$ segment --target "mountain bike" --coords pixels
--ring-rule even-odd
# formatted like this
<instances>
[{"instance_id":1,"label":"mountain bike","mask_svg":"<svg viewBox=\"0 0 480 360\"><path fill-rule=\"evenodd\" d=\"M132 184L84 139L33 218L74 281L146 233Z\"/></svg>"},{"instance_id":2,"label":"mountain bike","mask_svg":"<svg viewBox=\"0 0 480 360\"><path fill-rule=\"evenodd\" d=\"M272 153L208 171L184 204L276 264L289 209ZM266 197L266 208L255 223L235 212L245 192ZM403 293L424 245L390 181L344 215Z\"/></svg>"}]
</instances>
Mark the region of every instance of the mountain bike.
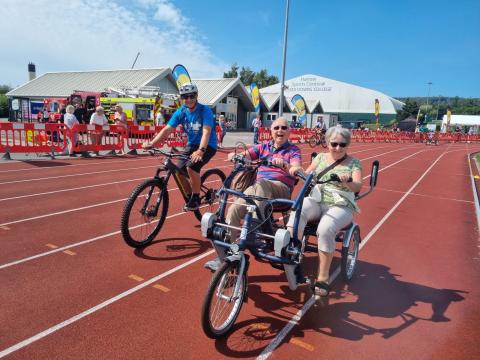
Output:
<instances>
[{"instance_id":1,"label":"mountain bike","mask_svg":"<svg viewBox=\"0 0 480 360\"><path fill-rule=\"evenodd\" d=\"M316 132L312 135L311 135L309 139L307 140L309 144L312 148L316 146L320 145L324 148L327 148L327 142L326 144L325 134L322 132Z\"/></svg>"},{"instance_id":2,"label":"mountain bike","mask_svg":"<svg viewBox=\"0 0 480 360\"><path fill-rule=\"evenodd\" d=\"M188 156L182 154L166 152L160 149L152 149L148 151L152 156L158 154L165 157L163 165L158 168L153 178L148 179L141 183L132 191L125 204L121 217L121 231L124 241L130 246L138 249L151 243L162 227L168 211L169 205L168 182L172 176L179 189L185 203L189 200L191 193L191 187L185 167L180 168L172 161L173 159L188 160ZM196 218L200 221L205 212L215 212L218 206L217 191L224 183L226 176L220 169L213 168L208 170L201 175L200 208L193 211Z\"/></svg>"}]
</instances>

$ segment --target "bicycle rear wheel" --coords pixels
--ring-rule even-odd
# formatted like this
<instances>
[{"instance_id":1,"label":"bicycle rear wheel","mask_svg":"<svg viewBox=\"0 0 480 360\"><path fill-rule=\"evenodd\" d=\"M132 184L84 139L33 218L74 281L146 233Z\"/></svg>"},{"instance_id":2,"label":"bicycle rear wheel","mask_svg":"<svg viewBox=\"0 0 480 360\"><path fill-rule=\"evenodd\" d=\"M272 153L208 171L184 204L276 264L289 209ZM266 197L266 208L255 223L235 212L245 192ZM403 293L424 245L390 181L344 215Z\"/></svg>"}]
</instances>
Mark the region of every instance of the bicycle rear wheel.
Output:
<instances>
[{"instance_id":1,"label":"bicycle rear wheel","mask_svg":"<svg viewBox=\"0 0 480 360\"><path fill-rule=\"evenodd\" d=\"M214 275L209 285L202 307L202 327L206 335L211 338L219 338L225 335L231 330L242 307L244 298L246 294L247 282L245 273L239 275L240 261L233 262L224 262ZM238 294L233 294L237 281L241 281Z\"/></svg>"},{"instance_id":2,"label":"bicycle rear wheel","mask_svg":"<svg viewBox=\"0 0 480 360\"><path fill-rule=\"evenodd\" d=\"M166 186L160 179L154 178L145 181L137 186L128 198L121 216L121 231L124 241L130 246L137 248L143 247L147 245L153 240L160 230L165 220L169 204L169 198Z\"/></svg>"},{"instance_id":3,"label":"bicycle rear wheel","mask_svg":"<svg viewBox=\"0 0 480 360\"><path fill-rule=\"evenodd\" d=\"M210 169L201 176L200 206L200 209L193 211L196 217L200 222L204 213L208 212L215 213L219 207L217 195L216 197L217 190L221 188L226 178L225 174L219 169Z\"/></svg>"},{"instance_id":4,"label":"bicycle rear wheel","mask_svg":"<svg viewBox=\"0 0 480 360\"><path fill-rule=\"evenodd\" d=\"M342 247L341 260L341 271L343 279L348 282L353 276L355 270L358 257L359 247L361 238L360 237L360 231L358 226L356 226L351 236L350 242L348 247Z\"/></svg>"}]
</instances>

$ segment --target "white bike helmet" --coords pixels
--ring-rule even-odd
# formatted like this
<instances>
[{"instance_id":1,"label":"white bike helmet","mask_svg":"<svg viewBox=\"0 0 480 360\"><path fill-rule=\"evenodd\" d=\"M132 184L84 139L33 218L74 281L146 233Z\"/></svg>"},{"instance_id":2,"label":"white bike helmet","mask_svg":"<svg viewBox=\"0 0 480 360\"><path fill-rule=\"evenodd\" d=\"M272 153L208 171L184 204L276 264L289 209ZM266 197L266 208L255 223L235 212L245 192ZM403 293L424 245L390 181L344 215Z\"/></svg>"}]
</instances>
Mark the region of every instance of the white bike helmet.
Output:
<instances>
[{"instance_id":1,"label":"white bike helmet","mask_svg":"<svg viewBox=\"0 0 480 360\"><path fill-rule=\"evenodd\" d=\"M198 93L198 89L196 85L194 84L186 84L182 86L181 86L179 90L179 94L181 95L185 95L194 93Z\"/></svg>"}]
</instances>

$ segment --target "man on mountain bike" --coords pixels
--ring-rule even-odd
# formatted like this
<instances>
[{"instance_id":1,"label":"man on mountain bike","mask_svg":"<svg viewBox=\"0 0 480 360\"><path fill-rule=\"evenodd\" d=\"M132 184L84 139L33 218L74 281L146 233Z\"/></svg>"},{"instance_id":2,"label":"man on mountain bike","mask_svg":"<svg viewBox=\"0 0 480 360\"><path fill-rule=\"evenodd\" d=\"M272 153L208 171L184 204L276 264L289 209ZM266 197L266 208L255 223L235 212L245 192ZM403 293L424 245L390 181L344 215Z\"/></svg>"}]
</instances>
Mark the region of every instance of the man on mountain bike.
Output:
<instances>
[{"instance_id":1,"label":"man on mountain bike","mask_svg":"<svg viewBox=\"0 0 480 360\"><path fill-rule=\"evenodd\" d=\"M198 102L198 87L194 84L185 84L178 90L183 101L183 105L175 111L165 127L150 141L145 142L142 146L145 149L151 148L155 143L165 140L172 131L179 125L183 125L183 128L187 135L187 146L183 152L191 158L187 161L182 161L178 164L180 168L186 165L188 174L190 179L192 191L191 197L185 206L185 210L194 210L198 209L200 201L200 170L215 154L217 150L217 139L215 131L212 131L215 125L212 111L209 107Z\"/></svg>"},{"instance_id":2,"label":"man on mountain bike","mask_svg":"<svg viewBox=\"0 0 480 360\"><path fill-rule=\"evenodd\" d=\"M258 169L255 183L246 189L244 193L248 195L255 195L271 199L278 198L290 198L295 182L295 172L301 169L301 152L299 148L288 141L290 132L287 120L283 117L280 117L271 124L271 132L272 140L263 142L244 151L243 155L252 160L265 159L270 160L273 166L261 165ZM236 227L240 227L240 221L245 217L247 209L245 200L238 197L228 210L226 218L226 222L231 225ZM204 266L214 271L218 268L220 262L219 258L206 263ZM230 241L235 242L239 231L234 229L230 229ZM265 206L265 201L255 201L259 207L261 212L264 212ZM232 159L235 154L230 152L227 158Z\"/></svg>"}]
</instances>

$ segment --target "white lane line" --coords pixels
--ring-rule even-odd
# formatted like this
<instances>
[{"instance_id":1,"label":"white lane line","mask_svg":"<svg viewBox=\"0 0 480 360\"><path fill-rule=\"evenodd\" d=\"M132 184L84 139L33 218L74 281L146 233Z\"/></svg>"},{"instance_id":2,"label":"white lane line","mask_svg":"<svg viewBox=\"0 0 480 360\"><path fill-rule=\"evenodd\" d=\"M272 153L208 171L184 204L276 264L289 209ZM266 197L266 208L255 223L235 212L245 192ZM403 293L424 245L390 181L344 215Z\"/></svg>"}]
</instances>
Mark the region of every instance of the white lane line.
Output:
<instances>
[{"instance_id":1,"label":"white lane line","mask_svg":"<svg viewBox=\"0 0 480 360\"><path fill-rule=\"evenodd\" d=\"M468 153L468 156L467 160L469 165L470 177L471 181L472 189L475 205L476 214L477 222L477 228L480 232L480 209L478 195L476 189L475 182L470 160L471 156L476 165L478 171L480 172L480 169L478 168L478 164L472 153Z\"/></svg>"},{"instance_id":2,"label":"white lane line","mask_svg":"<svg viewBox=\"0 0 480 360\"><path fill-rule=\"evenodd\" d=\"M259 360L266 360L281 343L295 325L297 325L305 313L307 313L310 308L315 302L315 298L313 295L305 304L285 326L272 341L256 359ZM420 182L428 173L431 169L448 151L444 151L434 162L414 184L408 191L390 210L376 225L367 235L362 241L360 248L361 250L365 245L391 215ZM329 278L329 282L331 285L340 272L340 269L338 266Z\"/></svg>"},{"instance_id":3,"label":"white lane line","mask_svg":"<svg viewBox=\"0 0 480 360\"><path fill-rule=\"evenodd\" d=\"M143 180L148 178L150 177L141 177L143 178L129 179L120 181L90 185L72 188L63 189L45 192L31 194L23 195L12 197L4 198L0 198L0 202L19 199L30 197L40 196L45 195L49 195L64 192L75 191L79 190L92 188L97 187L113 185L129 182Z\"/></svg>"},{"instance_id":4,"label":"white lane line","mask_svg":"<svg viewBox=\"0 0 480 360\"><path fill-rule=\"evenodd\" d=\"M146 281L105 301L70 318L39 333L16 344L0 352L0 358L4 357L37 341L69 325L78 321L83 318L116 302L172 274L195 263L196 262L214 253L214 250L210 250L186 262L181 264Z\"/></svg>"},{"instance_id":5,"label":"white lane line","mask_svg":"<svg viewBox=\"0 0 480 360\"><path fill-rule=\"evenodd\" d=\"M120 230L118 231L112 232L102 235L86 240L72 244L59 248L28 257L17 260L6 264L0 265L0 270L6 268L19 264L43 257L49 255L72 248L76 247L90 243L109 237L120 234L121 232ZM168 219L188 213L183 211L178 213L167 216L166 219ZM131 229L135 229L144 225L145 224L139 224L128 228Z\"/></svg>"},{"instance_id":6,"label":"white lane line","mask_svg":"<svg viewBox=\"0 0 480 360\"><path fill-rule=\"evenodd\" d=\"M412 192L410 195L412 196L416 196L430 198L437 200L444 200L448 201L466 203L472 204L475 202L474 201L459 199L451 198L441 197L434 195L415 193ZM375 190L378 191L392 192L394 193L405 194L405 191L384 188L382 187L376 187Z\"/></svg>"},{"instance_id":7,"label":"white lane line","mask_svg":"<svg viewBox=\"0 0 480 360\"><path fill-rule=\"evenodd\" d=\"M58 252L54 250L39 254L26 258L22 259L0 266L0 269L11 266L28 261L51 254L56 252ZM10 225L16 223L23 222L40 218L57 215L65 213L83 209L81 208L77 209L72 209L61 212L54 213L42 215L36 217L18 220L1 224L0 226L6 225ZM120 230L116 232L107 234L91 239L69 245L61 249L66 249L78 246L102 239L109 236L119 234ZM417 154L427 150L422 150L401 159L385 167L380 169L379 172L385 171L387 169ZM107 203L103 203L101 204L95 204L83 208L90 208L96 206L100 206ZM182 214L183 213L179 213L167 217L166 219ZM108 203L113 203L117 201L123 201L127 199L119 199ZM174 188L167 191L179 190L178 188ZM363 178L365 179L371 176L369 175Z\"/></svg>"},{"instance_id":8,"label":"white lane line","mask_svg":"<svg viewBox=\"0 0 480 360\"><path fill-rule=\"evenodd\" d=\"M157 164L155 165L145 166L139 167L125 168L108 170L93 172L74 174L56 176L39 178L19 180L14 181L0 182L0 185L19 183L29 182L34 181L38 181L56 179L81 176L90 175L109 173L114 172L125 171L129 171L149 168L158 167L159 165Z\"/></svg>"},{"instance_id":9,"label":"white lane line","mask_svg":"<svg viewBox=\"0 0 480 360\"><path fill-rule=\"evenodd\" d=\"M34 167L34 164L31 168L26 168L7 170L0 170L0 173L8 173L13 172L30 171L28 172L39 170L44 170L61 169L80 166L105 165L103 164L122 163L132 161L139 161L154 160L151 158L145 158L141 157L139 158L131 158L123 160L116 161L96 162L91 162L79 164L70 164L53 166L39 167ZM36 162L43 161L48 162L52 160L32 160ZM31 160L21 161L28 164ZM63 160L58 160L61 161ZM20 161L15 161L18 162Z\"/></svg>"},{"instance_id":10,"label":"white lane line","mask_svg":"<svg viewBox=\"0 0 480 360\"><path fill-rule=\"evenodd\" d=\"M24 222L35 220L52 216L61 215L67 213L84 210L87 209L111 204L119 202L125 201L129 198L122 198L124 199L119 199L106 202L89 205L82 207L70 209L65 210L46 214L40 215L33 217L20 219L0 224L0 226L7 226L13 224ZM180 189L176 187L166 190L170 192L178 190ZM220 181L218 180L211 181L207 181L206 183L210 183ZM157 192L153 193L156 194Z\"/></svg>"}]
</instances>

